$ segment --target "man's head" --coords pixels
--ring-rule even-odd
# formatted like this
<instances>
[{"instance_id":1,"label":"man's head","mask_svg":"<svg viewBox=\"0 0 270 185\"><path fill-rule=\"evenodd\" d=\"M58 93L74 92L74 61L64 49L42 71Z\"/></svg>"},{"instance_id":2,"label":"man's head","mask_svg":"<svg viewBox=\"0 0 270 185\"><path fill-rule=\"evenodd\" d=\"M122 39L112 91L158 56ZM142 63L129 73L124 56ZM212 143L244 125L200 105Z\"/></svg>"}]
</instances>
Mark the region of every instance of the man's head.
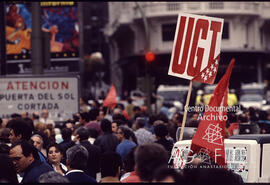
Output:
<instances>
[{"instance_id":1,"label":"man's head","mask_svg":"<svg viewBox=\"0 0 270 185\"><path fill-rule=\"evenodd\" d=\"M99 109L95 108L94 108L90 110L88 114L89 114L89 120L92 121L97 120L97 118L99 114Z\"/></svg>"},{"instance_id":2,"label":"man's head","mask_svg":"<svg viewBox=\"0 0 270 185\"><path fill-rule=\"evenodd\" d=\"M69 170L73 169L84 170L86 170L85 169L87 165L86 161L88 160L88 152L86 148L79 144L69 148L66 152L66 163Z\"/></svg>"},{"instance_id":3,"label":"man's head","mask_svg":"<svg viewBox=\"0 0 270 185\"><path fill-rule=\"evenodd\" d=\"M47 119L49 115L49 113L47 109L43 109L41 114L42 118Z\"/></svg>"},{"instance_id":4,"label":"man's head","mask_svg":"<svg viewBox=\"0 0 270 185\"><path fill-rule=\"evenodd\" d=\"M101 128L104 133L107 132L112 132L112 125L111 127L112 124L110 123L112 122L107 119L103 119L102 121L101 119Z\"/></svg>"},{"instance_id":5,"label":"man's head","mask_svg":"<svg viewBox=\"0 0 270 185\"><path fill-rule=\"evenodd\" d=\"M113 114L122 114L122 110L120 108L116 108L113 110Z\"/></svg>"},{"instance_id":6,"label":"man's head","mask_svg":"<svg viewBox=\"0 0 270 185\"><path fill-rule=\"evenodd\" d=\"M146 181L151 182L153 177L153 169L155 169L163 165L167 165L168 155L167 151L160 145L155 143L151 143L153 144L146 144L138 146L135 151L135 166L138 176L140 177L141 181Z\"/></svg>"},{"instance_id":7,"label":"man's head","mask_svg":"<svg viewBox=\"0 0 270 185\"><path fill-rule=\"evenodd\" d=\"M83 127L79 127L79 128L75 130L75 134L79 136L78 137L80 141L87 140L88 140L89 136L89 132L87 128Z\"/></svg>"},{"instance_id":8,"label":"man's head","mask_svg":"<svg viewBox=\"0 0 270 185\"><path fill-rule=\"evenodd\" d=\"M154 125L154 132L157 138L165 138L168 134L168 129L166 125L161 123L159 125L158 123L155 127Z\"/></svg>"},{"instance_id":9,"label":"man's head","mask_svg":"<svg viewBox=\"0 0 270 185\"><path fill-rule=\"evenodd\" d=\"M101 159L101 174L102 178L107 177L119 177L120 173L120 171L122 164L121 156L117 153L112 151L109 151L102 154Z\"/></svg>"},{"instance_id":10,"label":"man's head","mask_svg":"<svg viewBox=\"0 0 270 185\"><path fill-rule=\"evenodd\" d=\"M21 141L23 142L14 143L11 147L9 154L9 155L12 160L17 173L21 173L22 172L30 165L35 161L33 160L39 160L39 156L36 148L30 142L26 141Z\"/></svg>"},{"instance_id":11,"label":"man's head","mask_svg":"<svg viewBox=\"0 0 270 185\"><path fill-rule=\"evenodd\" d=\"M22 112L21 115L22 118L28 118L28 112Z\"/></svg>"},{"instance_id":12,"label":"man's head","mask_svg":"<svg viewBox=\"0 0 270 185\"><path fill-rule=\"evenodd\" d=\"M136 127L139 128L143 128L145 125L145 119L141 117L137 117L136 120Z\"/></svg>"},{"instance_id":13,"label":"man's head","mask_svg":"<svg viewBox=\"0 0 270 185\"><path fill-rule=\"evenodd\" d=\"M33 142L33 144L40 152L43 147L43 138L38 134L36 134L32 136L31 139Z\"/></svg>"},{"instance_id":14,"label":"man's head","mask_svg":"<svg viewBox=\"0 0 270 185\"><path fill-rule=\"evenodd\" d=\"M9 138L11 143L14 143L23 140L29 140L32 134L32 130L30 126L22 119L12 119L14 120L10 120L8 124L10 129L10 134Z\"/></svg>"},{"instance_id":15,"label":"man's head","mask_svg":"<svg viewBox=\"0 0 270 185\"><path fill-rule=\"evenodd\" d=\"M180 113L178 112L174 114L173 118L173 122L176 124L178 125L176 126L181 126L182 125L183 115Z\"/></svg>"},{"instance_id":16,"label":"man's head","mask_svg":"<svg viewBox=\"0 0 270 185\"><path fill-rule=\"evenodd\" d=\"M134 114L140 114L141 112L141 108L138 106L134 106L133 109Z\"/></svg>"},{"instance_id":17,"label":"man's head","mask_svg":"<svg viewBox=\"0 0 270 185\"><path fill-rule=\"evenodd\" d=\"M69 183L71 182L67 179L68 178L55 171L50 171L48 172L47 172L43 174L39 177L39 183Z\"/></svg>"},{"instance_id":18,"label":"man's head","mask_svg":"<svg viewBox=\"0 0 270 185\"><path fill-rule=\"evenodd\" d=\"M87 112L84 112L80 113L80 117L79 115L80 121L79 119L80 123L85 124L87 124L88 123L90 119L89 118L89 114Z\"/></svg>"},{"instance_id":19,"label":"man's head","mask_svg":"<svg viewBox=\"0 0 270 185\"><path fill-rule=\"evenodd\" d=\"M39 113L37 112L33 112L32 115L31 119L34 120L38 120L39 118Z\"/></svg>"},{"instance_id":20,"label":"man's head","mask_svg":"<svg viewBox=\"0 0 270 185\"><path fill-rule=\"evenodd\" d=\"M61 130L61 134L64 141L66 141L71 140L72 132L73 131L69 128L64 128L62 129Z\"/></svg>"}]
</instances>

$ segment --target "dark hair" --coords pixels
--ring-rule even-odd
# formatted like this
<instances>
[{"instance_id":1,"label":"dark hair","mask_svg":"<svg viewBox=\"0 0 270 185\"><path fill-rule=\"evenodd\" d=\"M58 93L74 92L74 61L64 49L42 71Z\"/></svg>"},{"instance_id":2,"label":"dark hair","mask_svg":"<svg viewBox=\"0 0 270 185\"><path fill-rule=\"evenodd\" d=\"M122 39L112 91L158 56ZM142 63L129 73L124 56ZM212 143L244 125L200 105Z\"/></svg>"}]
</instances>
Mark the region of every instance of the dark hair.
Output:
<instances>
[{"instance_id":1,"label":"dark hair","mask_svg":"<svg viewBox=\"0 0 270 185\"><path fill-rule=\"evenodd\" d=\"M259 113L259 120L267 120L268 113L265 111L261 110Z\"/></svg>"},{"instance_id":2,"label":"dark hair","mask_svg":"<svg viewBox=\"0 0 270 185\"><path fill-rule=\"evenodd\" d=\"M13 119L16 119L21 118L21 115L17 113L13 113L13 115L12 113L10 117Z\"/></svg>"},{"instance_id":3,"label":"dark hair","mask_svg":"<svg viewBox=\"0 0 270 185\"><path fill-rule=\"evenodd\" d=\"M34 124L31 118L27 117L22 119L29 125L29 126L32 130L33 132L35 128L34 125Z\"/></svg>"},{"instance_id":4,"label":"dark hair","mask_svg":"<svg viewBox=\"0 0 270 185\"><path fill-rule=\"evenodd\" d=\"M130 133L129 129L125 126L120 126L117 128L122 130L121 131L126 139L129 139L130 137Z\"/></svg>"},{"instance_id":5,"label":"dark hair","mask_svg":"<svg viewBox=\"0 0 270 185\"><path fill-rule=\"evenodd\" d=\"M93 138L97 138L99 135L98 131L96 130L98 129L92 128L88 128L89 136L89 137Z\"/></svg>"},{"instance_id":6,"label":"dark hair","mask_svg":"<svg viewBox=\"0 0 270 185\"><path fill-rule=\"evenodd\" d=\"M115 119L111 122L114 123L116 123L118 127L122 125L124 125L124 121L120 119Z\"/></svg>"},{"instance_id":7,"label":"dark hair","mask_svg":"<svg viewBox=\"0 0 270 185\"><path fill-rule=\"evenodd\" d=\"M162 120L164 123L168 123L169 119L168 121L168 118L164 113L160 112L157 116L158 121L159 120Z\"/></svg>"},{"instance_id":8,"label":"dark hair","mask_svg":"<svg viewBox=\"0 0 270 185\"><path fill-rule=\"evenodd\" d=\"M32 134L32 130L30 126L22 119L14 119L9 121L9 124L10 130L11 128L14 132L15 136L17 136L21 134L22 136L21 140L28 140L30 139Z\"/></svg>"},{"instance_id":9,"label":"dark hair","mask_svg":"<svg viewBox=\"0 0 270 185\"><path fill-rule=\"evenodd\" d=\"M168 166L166 165L162 166L161 166L154 170L154 172L153 179L154 179L158 182L163 180L167 177L171 176L177 184L179 183L183 183L184 179L181 174L176 171L176 170L172 168L168 168Z\"/></svg>"},{"instance_id":10,"label":"dark hair","mask_svg":"<svg viewBox=\"0 0 270 185\"><path fill-rule=\"evenodd\" d=\"M242 114L241 113L238 117L238 121L239 119L240 123L244 123L248 122L248 120L246 116Z\"/></svg>"},{"instance_id":11,"label":"dark hair","mask_svg":"<svg viewBox=\"0 0 270 185\"><path fill-rule=\"evenodd\" d=\"M157 124L154 128L154 132L156 136L158 136L162 138L166 138L164 137L168 135L168 129L166 125L161 123L162 124Z\"/></svg>"},{"instance_id":12,"label":"dark hair","mask_svg":"<svg viewBox=\"0 0 270 185\"><path fill-rule=\"evenodd\" d=\"M255 108L251 107L248 108L248 109L250 117L250 121L255 122L253 121L258 121L258 117L257 117Z\"/></svg>"},{"instance_id":13,"label":"dark hair","mask_svg":"<svg viewBox=\"0 0 270 185\"><path fill-rule=\"evenodd\" d=\"M8 154L4 154L0 153L0 181L1 183L4 182L18 184L18 181L16 171L14 167L13 163Z\"/></svg>"},{"instance_id":14,"label":"dark hair","mask_svg":"<svg viewBox=\"0 0 270 185\"><path fill-rule=\"evenodd\" d=\"M74 123L78 121L79 121L79 117L75 114L73 114L73 117L72 115L74 122Z\"/></svg>"},{"instance_id":15,"label":"dark hair","mask_svg":"<svg viewBox=\"0 0 270 185\"><path fill-rule=\"evenodd\" d=\"M197 120L190 120L187 125L187 127L198 127L199 123L199 121Z\"/></svg>"},{"instance_id":16,"label":"dark hair","mask_svg":"<svg viewBox=\"0 0 270 185\"><path fill-rule=\"evenodd\" d=\"M168 152L164 149L164 147L159 144L155 143L150 143L152 144L146 144L140 145L136 148L135 153L135 162L137 169L138 176L139 176L141 180L151 182L153 177L153 169L155 169L163 165L167 165L168 156Z\"/></svg>"},{"instance_id":17,"label":"dark hair","mask_svg":"<svg viewBox=\"0 0 270 185\"><path fill-rule=\"evenodd\" d=\"M131 128L128 128L128 130L130 137L135 144L137 145L138 144L136 135L135 134Z\"/></svg>"},{"instance_id":18,"label":"dark hair","mask_svg":"<svg viewBox=\"0 0 270 185\"><path fill-rule=\"evenodd\" d=\"M7 144L3 143L0 143L0 153L3 154L9 154L10 148Z\"/></svg>"},{"instance_id":19,"label":"dark hair","mask_svg":"<svg viewBox=\"0 0 270 185\"><path fill-rule=\"evenodd\" d=\"M183 114L179 112L175 113L177 115L176 119L178 120L176 121L182 122L183 120ZM194 112L193 114L195 114Z\"/></svg>"},{"instance_id":20,"label":"dark hair","mask_svg":"<svg viewBox=\"0 0 270 185\"><path fill-rule=\"evenodd\" d=\"M9 143L10 143L9 137L10 133L10 129L8 128L1 128L0 131L0 142Z\"/></svg>"},{"instance_id":21,"label":"dark hair","mask_svg":"<svg viewBox=\"0 0 270 185\"><path fill-rule=\"evenodd\" d=\"M71 140L72 132L73 131L69 128L64 128L60 130L62 131L61 132L62 138L64 141Z\"/></svg>"},{"instance_id":22,"label":"dark hair","mask_svg":"<svg viewBox=\"0 0 270 185\"><path fill-rule=\"evenodd\" d=\"M233 123L237 122L237 115L234 113L228 113L228 119L229 123Z\"/></svg>"},{"instance_id":23,"label":"dark hair","mask_svg":"<svg viewBox=\"0 0 270 185\"><path fill-rule=\"evenodd\" d=\"M135 147L133 147L128 154L124 157L123 162L123 167L125 171L126 172L130 172L134 171L135 161L135 155L134 157L135 150L137 146Z\"/></svg>"},{"instance_id":24,"label":"dark hair","mask_svg":"<svg viewBox=\"0 0 270 185\"><path fill-rule=\"evenodd\" d=\"M126 109L125 108L123 104L122 103L118 103L116 106L116 107L121 109L122 110Z\"/></svg>"},{"instance_id":25,"label":"dark hair","mask_svg":"<svg viewBox=\"0 0 270 185\"><path fill-rule=\"evenodd\" d=\"M37 115L34 111L32 114L33 119L39 119L39 115Z\"/></svg>"},{"instance_id":26,"label":"dark hair","mask_svg":"<svg viewBox=\"0 0 270 185\"><path fill-rule=\"evenodd\" d=\"M89 116L89 120L91 121L96 120L99 114L99 109L95 108L93 109L91 109L88 114Z\"/></svg>"},{"instance_id":27,"label":"dark hair","mask_svg":"<svg viewBox=\"0 0 270 185\"><path fill-rule=\"evenodd\" d=\"M122 120L124 123L126 120L126 119L124 115L122 114L113 114L112 119L115 120Z\"/></svg>"},{"instance_id":28,"label":"dark hair","mask_svg":"<svg viewBox=\"0 0 270 185\"><path fill-rule=\"evenodd\" d=\"M101 174L102 178L109 176L111 176L115 177L117 174L119 166L120 168L122 167L122 163L121 156L117 153L112 151L108 151L108 152L103 153L101 157Z\"/></svg>"},{"instance_id":29,"label":"dark hair","mask_svg":"<svg viewBox=\"0 0 270 185\"><path fill-rule=\"evenodd\" d=\"M64 122L65 127L67 123L75 124L76 122L76 121L72 119L69 119Z\"/></svg>"},{"instance_id":30,"label":"dark hair","mask_svg":"<svg viewBox=\"0 0 270 185\"><path fill-rule=\"evenodd\" d=\"M10 150L19 145L21 146L22 150L22 154L26 157L30 156L30 154L32 154L35 160L40 160L39 154L38 153L38 149L36 149L36 148L31 141L27 141L23 140L18 142L17 142L13 144L12 145L10 149Z\"/></svg>"},{"instance_id":31,"label":"dark hair","mask_svg":"<svg viewBox=\"0 0 270 185\"><path fill-rule=\"evenodd\" d=\"M107 132L112 132L112 130L111 123L112 125L111 121L110 121L107 119L102 119L101 122L101 128L104 133Z\"/></svg>"},{"instance_id":32,"label":"dark hair","mask_svg":"<svg viewBox=\"0 0 270 185\"><path fill-rule=\"evenodd\" d=\"M132 104L132 99L129 97L128 96L127 102L130 104Z\"/></svg>"},{"instance_id":33,"label":"dark hair","mask_svg":"<svg viewBox=\"0 0 270 185\"><path fill-rule=\"evenodd\" d=\"M53 143L49 144L50 145L46 148L47 156L48 156L49 149L52 147L54 147L58 150L59 150L61 154L63 154L63 150L59 144L55 143Z\"/></svg>"},{"instance_id":34,"label":"dark hair","mask_svg":"<svg viewBox=\"0 0 270 185\"><path fill-rule=\"evenodd\" d=\"M89 133L88 129L82 126L80 127L75 131L76 133L77 134L78 134L81 141L83 140L87 140L89 137Z\"/></svg>"},{"instance_id":35,"label":"dark hair","mask_svg":"<svg viewBox=\"0 0 270 185\"><path fill-rule=\"evenodd\" d=\"M154 125L153 124L157 119L157 115L151 115L149 118L148 122L150 125Z\"/></svg>"},{"instance_id":36,"label":"dark hair","mask_svg":"<svg viewBox=\"0 0 270 185\"><path fill-rule=\"evenodd\" d=\"M138 106L134 106L133 109L134 113L136 111L141 111L141 108Z\"/></svg>"},{"instance_id":37,"label":"dark hair","mask_svg":"<svg viewBox=\"0 0 270 185\"><path fill-rule=\"evenodd\" d=\"M94 101L98 109L100 106L100 102L99 104L98 100L93 100L93 103Z\"/></svg>"},{"instance_id":38,"label":"dark hair","mask_svg":"<svg viewBox=\"0 0 270 185\"><path fill-rule=\"evenodd\" d=\"M141 117L137 117L136 120L136 122L139 127L139 128L143 128L145 125L145 119Z\"/></svg>"},{"instance_id":39,"label":"dark hair","mask_svg":"<svg viewBox=\"0 0 270 185\"><path fill-rule=\"evenodd\" d=\"M86 112L82 112L81 114L80 112L80 117L87 122L89 122L89 114Z\"/></svg>"}]
</instances>

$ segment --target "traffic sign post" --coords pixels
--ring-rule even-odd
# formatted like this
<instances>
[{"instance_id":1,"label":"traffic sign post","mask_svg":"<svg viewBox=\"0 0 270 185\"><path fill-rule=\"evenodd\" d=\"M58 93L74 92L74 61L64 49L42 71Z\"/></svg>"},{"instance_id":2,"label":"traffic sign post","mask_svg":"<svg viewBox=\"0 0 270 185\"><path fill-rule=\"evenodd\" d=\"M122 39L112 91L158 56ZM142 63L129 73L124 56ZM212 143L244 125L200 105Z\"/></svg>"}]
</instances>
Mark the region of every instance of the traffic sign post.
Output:
<instances>
[{"instance_id":1,"label":"traffic sign post","mask_svg":"<svg viewBox=\"0 0 270 185\"><path fill-rule=\"evenodd\" d=\"M182 127L179 141L182 140L185 126L190 97L191 92L192 88L192 81L196 80L200 82L209 84L213 84L216 76L220 57L220 52L221 40L223 25L223 19L219 18L210 17L190 14L184 13L180 13L178 17L174 41L170 64L168 74L174 76L190 80L189 88L185 106L184 115L182 123Z\"/></svg>"}]
</instances>

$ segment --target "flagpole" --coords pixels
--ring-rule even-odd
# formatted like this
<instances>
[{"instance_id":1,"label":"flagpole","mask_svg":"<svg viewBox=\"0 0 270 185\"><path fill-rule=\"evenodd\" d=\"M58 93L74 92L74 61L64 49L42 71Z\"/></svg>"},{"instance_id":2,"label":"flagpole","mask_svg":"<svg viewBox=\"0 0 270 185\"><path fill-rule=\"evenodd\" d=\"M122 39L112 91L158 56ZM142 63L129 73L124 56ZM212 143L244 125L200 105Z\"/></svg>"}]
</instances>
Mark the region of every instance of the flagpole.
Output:
<instances>
[{"instance_id":1,"label":"flagpole","mask_svg":"<svg viewBox=\"0 0 270 185\"><path fill-rule=\"evenodd\" d=\"M188 107L190 99L192 89L192 85L193 81L191 79L190 81L189 88L187 96L186 103L184 109L184 114L182 122L181 131L179 140L180 142L183 138L184 129L186 121Z\"/></svg>"}]
</instances>

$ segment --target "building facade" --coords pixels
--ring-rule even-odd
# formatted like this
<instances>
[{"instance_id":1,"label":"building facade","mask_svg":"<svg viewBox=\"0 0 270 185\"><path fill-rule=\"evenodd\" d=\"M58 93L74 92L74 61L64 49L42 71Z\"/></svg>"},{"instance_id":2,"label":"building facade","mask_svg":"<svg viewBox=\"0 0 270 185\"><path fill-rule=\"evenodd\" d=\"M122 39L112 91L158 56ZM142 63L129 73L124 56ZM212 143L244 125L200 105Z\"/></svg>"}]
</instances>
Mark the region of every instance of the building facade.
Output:
<instances>
[{"instance_id":1,"label":"building facade","mask_svg":"<svg viewBox=\"0 0 270 185\"><path fill-rule=\"evenodd\" d=\"M111 69L111 80L116 86L118 92L123 92L124 89L129 91L137 88L137 78L144 75L144 61L146 35L142 17L138 4L140 5L147 19L150 36L150 50L156 54L156 59L150 68L151 74L155 79L155 85L164 84L188 84L187 80L183 80L168 76L168 70L173 43L178 14L182 12L215 17L223 18L224 22L221 47L221 58L219 71L216 81L223 75L227 65L233 56L236 60L235 66L232 77L231 87L238 88L240 83L257 82L266 82L270 77L268 73L270 69L270 2L242 2L137 2L109 2L109 19L105 33L109 41Z\"/></svg>"}]
</instances>

